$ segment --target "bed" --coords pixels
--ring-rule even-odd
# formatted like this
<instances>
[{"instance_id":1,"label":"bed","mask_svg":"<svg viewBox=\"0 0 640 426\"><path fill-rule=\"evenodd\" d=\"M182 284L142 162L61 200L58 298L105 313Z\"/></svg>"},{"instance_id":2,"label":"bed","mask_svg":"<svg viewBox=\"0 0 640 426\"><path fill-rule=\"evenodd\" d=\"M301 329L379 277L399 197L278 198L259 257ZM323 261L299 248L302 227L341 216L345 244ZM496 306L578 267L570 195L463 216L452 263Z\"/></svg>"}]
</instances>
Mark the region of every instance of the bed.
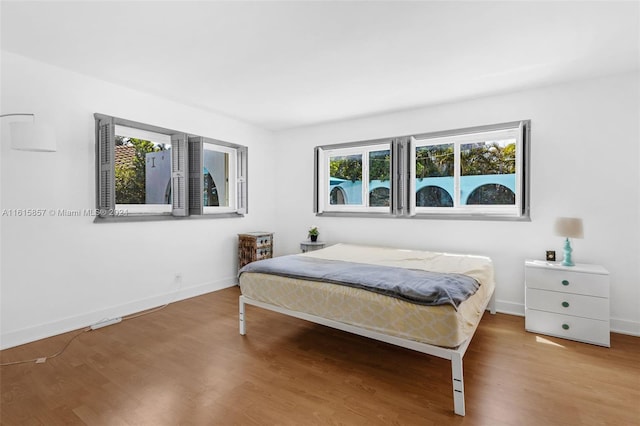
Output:
<instances>
[{"instance_id":1,"label":"bed","mask_svg":"<svg viewBox=\"0 0 640 426\"><path fill-rule=\"evenodd\" d=\"M484 256L466 255L343 244L337 244L320 250L272 259L268 262L294 261L309 266L311 270L324 268L335 270L337 265L348 271L369 268L384 280L385 275L378 272L387 270L400 280L413 279L409 275L429 271L446 277L457 276L475 282L475 291L462 301L458 299L432 302L413 295L399 295L386 289L363 289L359 284L339 285L316 277L308 278L306 274L292 274L265 268L269 263L254 262L241 269L239 279L242 294L239 299L239 323L241 336L246 334L245 304L248 304L446 359L451 361L454 407L454 413L465 416L463 369L462 359L485 310L495 313L494 276L492 261ZM333 274L321 275L333 282Z\"/></svg>"}]
</instances>

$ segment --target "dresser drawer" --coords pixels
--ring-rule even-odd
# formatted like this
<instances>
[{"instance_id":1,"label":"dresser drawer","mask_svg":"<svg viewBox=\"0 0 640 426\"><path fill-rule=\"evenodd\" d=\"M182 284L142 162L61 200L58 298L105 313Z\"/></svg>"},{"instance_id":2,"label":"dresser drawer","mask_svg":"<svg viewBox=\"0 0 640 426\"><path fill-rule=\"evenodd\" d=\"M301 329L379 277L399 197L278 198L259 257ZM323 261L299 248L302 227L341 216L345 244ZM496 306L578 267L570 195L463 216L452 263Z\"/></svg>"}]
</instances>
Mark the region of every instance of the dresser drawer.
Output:
<instances>
[{"instance_id":1,"label":"dresser drawer","mask_svg":"<svg viewBox=\"0 0 640 426\"><path fill-rule=\"evenodd\" d=\"M258 248L271 246L272 242L272 236L270 235L267 235L256 238L256 245Z\"/></svg>"},{"instance_id":2,"label":"dresser drawer","mask_svg":"<svg viewBox=\"0 0 640 426\"><path fill-rule=\"evenodd\" d=\"M527 331L536 332L553 336L586 342L609 347L610 346L609 321L604 321L554 313L540 311L527 308L525 314L525 327Z\"/></svg>"},{"instance_id":3,"label":"dresser drawer","mask_svg":"<svg viewBox=\"0 0 640 426\"><path fill-rule=\"evenodd\" d=\"M569 271L561 269L558 270L529 267L525 269L525 283L527 288L533 288L557 291L568 293L576 293L607 298L609 297L608 275L593 274Z\"/></svg>"},{"instance_id":4,"label":"dresser drawer","mask_svg":"<svg viewBox=\"0 0 640 426\"><path fill-rule=\"evenodd\" d=\"M605 298L567 293L557 292L545 290L526 288L525 296L526 298L526 306L531 309L562 314L607 321L609 320L609 300Z\"/></svg>"},{"instance_id":5,"label":"dresser drawer","mask_svg":"<svg viewBox=\"0 0 640 426\"><path fill-rule=\"evenodd\" d=\"M267 246L260 246L262 247L256 249L255 254L255 260L260 260L265 259L272 258L272 252L271 247Z\"/></svg>"}]
</instances>

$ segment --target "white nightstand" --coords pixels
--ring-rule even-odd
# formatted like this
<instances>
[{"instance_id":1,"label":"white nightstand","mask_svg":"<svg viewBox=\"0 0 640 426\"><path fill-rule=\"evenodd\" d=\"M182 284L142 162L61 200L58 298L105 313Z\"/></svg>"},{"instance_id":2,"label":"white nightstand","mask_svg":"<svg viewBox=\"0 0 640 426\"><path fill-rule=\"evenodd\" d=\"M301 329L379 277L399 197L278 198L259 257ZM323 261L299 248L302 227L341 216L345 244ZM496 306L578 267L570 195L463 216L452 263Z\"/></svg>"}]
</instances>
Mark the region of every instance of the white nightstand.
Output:
<instances>
[{"instance_id":1,"label":"white nightstand","mask_svg":"<svg viewBox=\"0 0 640 426\"><path fill-rule=\"evenodd\" d=\"M564 267L560 263L535 260L526 260L525 265L525 327L527 331L539 333L610 347L609 272L600 265L578 264L572 267Z\"/></svg>"}]
</instances>

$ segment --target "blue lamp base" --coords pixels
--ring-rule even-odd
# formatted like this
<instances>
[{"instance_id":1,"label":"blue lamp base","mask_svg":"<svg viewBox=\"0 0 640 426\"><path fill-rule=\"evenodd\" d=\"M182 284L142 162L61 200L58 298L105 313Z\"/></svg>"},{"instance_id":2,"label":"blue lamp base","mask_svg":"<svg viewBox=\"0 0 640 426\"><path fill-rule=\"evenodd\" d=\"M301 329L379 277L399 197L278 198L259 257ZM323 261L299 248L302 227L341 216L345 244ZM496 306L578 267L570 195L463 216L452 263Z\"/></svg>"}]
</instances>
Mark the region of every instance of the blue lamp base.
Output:
<instances>
[{"instance_id":1,"label":"blue lamp base","mask_svg":"<svg viewBox=\"0 0 640 426\"><path fill-rule=\"evenodd\" d=\"M572 260L572 256L571 255L573 250L572 249L570 243L569 238L567 237L564 244L564 258L562 264L564 266L575 266L575 265Z\"/></svg>"}]
</instances>

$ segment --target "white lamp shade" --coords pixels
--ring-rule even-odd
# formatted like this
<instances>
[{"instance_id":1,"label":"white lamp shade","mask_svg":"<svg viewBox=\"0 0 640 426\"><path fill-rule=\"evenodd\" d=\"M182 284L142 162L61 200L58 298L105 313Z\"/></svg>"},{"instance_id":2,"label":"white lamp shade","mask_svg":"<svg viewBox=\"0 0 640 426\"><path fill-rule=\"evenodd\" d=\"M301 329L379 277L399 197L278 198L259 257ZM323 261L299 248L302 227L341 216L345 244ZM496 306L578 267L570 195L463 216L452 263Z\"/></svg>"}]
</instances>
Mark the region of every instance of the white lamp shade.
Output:
<instances>
[{"instance_id":1,"label":"white lamp shade","mask_svg":"<svg viewBox=\"0 0 640 426\"><path fill-rule=\"evenodd\" d=\"M556 235L569 238L583 238L583 226L582 219L578 218L558 217L555 222L554 231Z\"/></svg>"},{"instance_id":2,"label":"white lamp shade","mask_svg":"<svg viewBox=\"0 0 640 426\"><path fill-rule=\"evenodd\" d=\"M19 121L10 123L11 139L11 148L18 150L33 151L52 152L56 151L56 138L52 127L39 122L33 122Z\"/></svg>"}]
</instances>

